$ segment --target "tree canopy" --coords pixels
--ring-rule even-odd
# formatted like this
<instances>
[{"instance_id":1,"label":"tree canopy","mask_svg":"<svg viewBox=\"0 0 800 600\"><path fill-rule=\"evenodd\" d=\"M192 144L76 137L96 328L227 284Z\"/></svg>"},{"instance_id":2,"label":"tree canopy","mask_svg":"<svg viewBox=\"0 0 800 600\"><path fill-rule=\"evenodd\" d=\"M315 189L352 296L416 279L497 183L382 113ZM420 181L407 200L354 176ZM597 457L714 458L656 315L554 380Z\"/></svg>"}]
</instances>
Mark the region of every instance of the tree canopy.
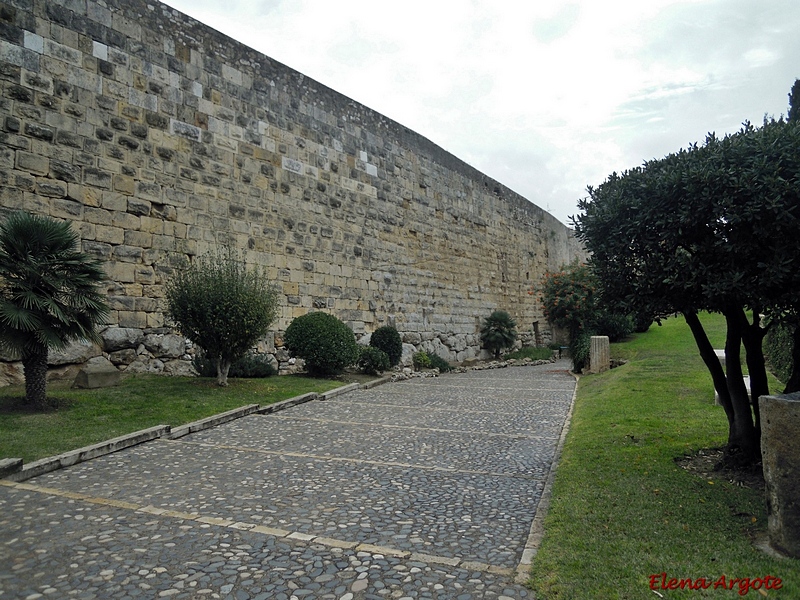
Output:
<instances>
[{"instance_id":1,"label":"tree canopy","mask_svg":"<svg viewBox=\"0 0 800 600\"><path fill-rule=\"evenodd\" d=\"M577 234L591 253L590 263L602 283L601 295L630 309L645 310L661 318L679 312L685 315L718 390L729 421L729 451L753 460L757 455L759 436L758 396L768 393L761 341L764 335L761 314L771 319L797 319L800 303L800 257L796 244L800 236L800 125L794 121L767 119L760 128L746 122L740 131L721 139L710 133L702 146L696 145L620 174L613 173L601 186L588 188L589 197L580 203L583 213L574 220ZM696 316L702 310L722 312L728 321L725 374ZM751 399L744 386L739 355L741 344L745 346L751 385Z\"/></svg>"},{"instance_id":2,"label":"tree canopy","mask_svg":"<svg viewBox=\"0 0 800 600\"><path fill-rule=\"evenodd\" d=\"M225 387L231 363L245 355L268 330L278 313L278 293L259 268L248 269L233 249L220 249L200 257L189 267L176 273L166 284L167 315L184 335L202 348L208 358L214 362L217 368L217 384Z\"/></svg>"}]
</instances>

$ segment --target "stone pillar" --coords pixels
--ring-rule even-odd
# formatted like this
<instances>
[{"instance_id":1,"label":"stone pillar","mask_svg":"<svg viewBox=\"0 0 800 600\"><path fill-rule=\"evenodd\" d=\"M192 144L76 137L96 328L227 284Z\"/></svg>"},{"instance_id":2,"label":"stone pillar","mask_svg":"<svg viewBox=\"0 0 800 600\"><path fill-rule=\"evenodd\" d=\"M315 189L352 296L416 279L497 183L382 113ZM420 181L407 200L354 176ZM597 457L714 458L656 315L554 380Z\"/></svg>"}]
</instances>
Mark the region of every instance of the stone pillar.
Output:
<instances>
[{"instance_id":1,"label":"stone pillar","mask_svg":"<svg viewBox=\"0 0 800 600\"><path fill-rule=\"evenodd\" d=\"M764 396L760 398L763 468L766 485L769 539L773 547L794 557L800 558L800 447L796 444L800 436L800 392L791 394L776 396Z\"/></svg>"},{"instance_id":2,"label":"stone pillar","mask_svg":"<svg viewBox=\"0 0 800 600\"><path fill-rule=\"evenodd\" d=\"M608 336L592 336L590 350L590 373L600 373L610 369L610 345Z\"/></svg>"}]
</instances>

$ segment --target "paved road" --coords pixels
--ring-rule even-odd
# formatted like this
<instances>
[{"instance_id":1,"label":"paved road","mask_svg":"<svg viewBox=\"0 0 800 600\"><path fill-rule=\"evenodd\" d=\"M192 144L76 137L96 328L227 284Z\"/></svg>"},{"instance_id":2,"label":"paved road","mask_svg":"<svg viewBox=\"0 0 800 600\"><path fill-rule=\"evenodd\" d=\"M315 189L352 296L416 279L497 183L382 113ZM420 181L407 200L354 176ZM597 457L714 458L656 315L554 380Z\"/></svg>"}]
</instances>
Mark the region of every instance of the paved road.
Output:
<instances>
[{"instance_id":1,"label":"paved road","mask_svg":"<svg viewBox=\"0 0 800 600\"><path fill-rule=\"evenodd\" d=\"M157 440L17 484L0 485L0 599L15 598L219 598L245 600L322 598L336 600L431 598L437 599L532 598L530 592L513 581L518 568L524 573L530 552L524 551L576 387L566 361L551 365L472 372L389 384L301 405L272 415L253 415L176 440Z\"/></svg>"}]
</instances>

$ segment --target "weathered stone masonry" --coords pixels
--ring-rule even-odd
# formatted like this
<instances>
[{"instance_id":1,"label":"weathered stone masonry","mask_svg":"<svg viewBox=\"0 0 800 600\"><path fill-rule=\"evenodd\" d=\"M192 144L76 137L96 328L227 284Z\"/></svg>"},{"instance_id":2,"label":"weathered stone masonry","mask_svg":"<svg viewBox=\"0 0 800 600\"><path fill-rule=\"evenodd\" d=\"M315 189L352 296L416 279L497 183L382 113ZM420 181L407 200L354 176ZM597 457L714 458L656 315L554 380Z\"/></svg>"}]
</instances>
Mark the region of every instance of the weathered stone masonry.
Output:
<instances>
[{"instance_id":1,"label":"weathered stone masonry","mask_svg":"<svg viewBox=\"0 0 800 600\"><path fill-rule=\"evenodd\" d=\"M407 128L160 3L146 0L0 0L0 204L3 210L22 209L72 221L81 234L84 249L105 259L112 284L108 290L114 326L163 334L163 282L180 262L223 243L242 249L249 262L262 264L282 289L285 299L277 329L282 331L294 317L315 309L327 310L349 323L358 335L388 322L398 327L405 341L437 351L453 361L477 355L479 321L497 307L510 311L524 332L540 321L544 337L548 333L535 295L527 293L545 269L558 267L582 253L568 228L544 211Z\"/></svg>"}]
</instances>

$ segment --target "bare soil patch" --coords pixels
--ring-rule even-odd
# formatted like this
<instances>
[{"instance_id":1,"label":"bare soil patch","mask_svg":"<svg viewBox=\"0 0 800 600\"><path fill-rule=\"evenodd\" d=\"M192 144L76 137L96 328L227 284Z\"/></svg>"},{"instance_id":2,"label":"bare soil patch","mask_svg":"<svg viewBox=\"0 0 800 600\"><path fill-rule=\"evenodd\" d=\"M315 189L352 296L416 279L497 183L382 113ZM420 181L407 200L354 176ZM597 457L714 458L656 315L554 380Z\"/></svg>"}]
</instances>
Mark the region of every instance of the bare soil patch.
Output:
<instances>
[{"instance_id":1,"label":"bare soil patch","mask_svg":"<svg viewBox=\"0 0 800 600\"><path fill-rule=\"evenodd\" d=\"M761 463L745 469L731 469L723 466L724 448L708 448L699 450L694 454L676 458L675 462L681 467L694 474L705 479L722 478L735 485L763 491L765 486Z\"/></svg>"}]
</instances>

